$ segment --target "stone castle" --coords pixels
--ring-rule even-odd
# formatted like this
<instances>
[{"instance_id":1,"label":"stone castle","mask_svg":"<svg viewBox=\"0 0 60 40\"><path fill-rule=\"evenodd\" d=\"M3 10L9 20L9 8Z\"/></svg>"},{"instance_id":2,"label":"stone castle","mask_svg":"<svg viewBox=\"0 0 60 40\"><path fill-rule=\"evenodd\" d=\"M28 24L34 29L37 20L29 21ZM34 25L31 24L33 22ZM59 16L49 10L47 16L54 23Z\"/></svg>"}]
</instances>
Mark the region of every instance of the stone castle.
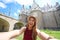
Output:
<instances>
[{"instance_id":1,"label":"stone castle","mask_svg":"<svg viewBox=\"0 0 60 40\"><path fill-rule=\"evenodd\" d=\"M17 20L13 18L9 17L5 15L0 14L0 32L5 31L9 31L13 30L14 27L19 25L15 25L20 23L19 22L19 21L25 24L27 23L27 18L28 16L32 16L36 17L37 21L37 28L42 29L47 29L45 28L52 29L60 29L60 5L55 7L50 8L48 11L45 11L41 10L41 9L38 4L34 1L33 2L32 7L31 5L29 10L27 10L24 6L23 4L23 7L19 15L19 20Z\"/></svg>"},{"instance_id":2,"label":"stone castle","mask_svg":"<svg viewBox=\"0 0 60 40\"><path fill-rule=\"evenodd\" d=\"M58 28L56 29L60 28L60 4L59 6L57 2L55 7L51 7L50 9L46 10L41 10L41 9L37 3L34 1L36 0L34 0L32 6L31 5L29 10L27 10L24 6L23 4L23 7L20 13L19 18L21 19L18 19L24 23L26 23L27 18L28 16L32 16L36 17L37 21L37 27L40 29L47 29L45 28L54 29ZM45 9L49 8L49 4L48 7Z\"/></svg>"}]
</instances>

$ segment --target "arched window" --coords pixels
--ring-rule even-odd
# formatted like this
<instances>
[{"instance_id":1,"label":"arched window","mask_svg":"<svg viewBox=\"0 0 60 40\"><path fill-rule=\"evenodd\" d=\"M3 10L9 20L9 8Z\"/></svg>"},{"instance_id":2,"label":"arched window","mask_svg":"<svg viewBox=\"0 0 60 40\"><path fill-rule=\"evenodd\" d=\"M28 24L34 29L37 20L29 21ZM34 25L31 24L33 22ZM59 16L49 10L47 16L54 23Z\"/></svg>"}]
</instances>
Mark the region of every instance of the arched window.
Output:
<instances>
[{"instance_id":1,"label":"arched window","mask_svg":"<svg viewBox=\"0 0 60 40\"><path fill-rule=\"evenodd\" d=\"M0 32L4 32L9 31L9 23L5 20L1 18L0 19Z\"/></svg>"},{"instance_id":2,"label":"arched window","mask_svg":"<svg viewBox=\"0 0 60 40\"><path fill-rule=\"evenodd\" d=\"M25 25L22 23L19 22L15 23L15 24L13 29L16 30L14 29L19 29Z\"/></svg>"}]
</instances>

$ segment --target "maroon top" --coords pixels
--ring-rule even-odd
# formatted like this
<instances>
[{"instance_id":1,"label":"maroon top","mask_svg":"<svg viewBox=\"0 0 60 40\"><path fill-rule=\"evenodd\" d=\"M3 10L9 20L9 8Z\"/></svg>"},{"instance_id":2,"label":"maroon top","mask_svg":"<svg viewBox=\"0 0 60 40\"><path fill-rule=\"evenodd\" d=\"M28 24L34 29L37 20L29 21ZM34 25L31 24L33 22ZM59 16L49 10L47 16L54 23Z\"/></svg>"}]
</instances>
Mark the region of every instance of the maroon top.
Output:
<instances>
[{"instance_id":1,"label":"maroon top","mask_svg":"<svg viewBox=\"0 0 60 40\"><path fill-rule=\"evenodd\" d=\"M27 27L24 33L24 37L23 40L32 40L32 30L28 30L28 29Z\"/></svg>"}]
</instances>

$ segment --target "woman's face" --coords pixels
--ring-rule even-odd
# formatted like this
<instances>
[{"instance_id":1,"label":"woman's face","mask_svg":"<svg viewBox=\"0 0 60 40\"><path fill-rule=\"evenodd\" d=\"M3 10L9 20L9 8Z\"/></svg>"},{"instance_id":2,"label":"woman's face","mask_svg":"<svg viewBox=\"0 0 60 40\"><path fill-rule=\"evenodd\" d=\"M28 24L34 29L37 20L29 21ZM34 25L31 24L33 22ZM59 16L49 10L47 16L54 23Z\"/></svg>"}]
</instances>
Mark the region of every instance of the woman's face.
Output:
<instances>
[{"instance_id":1,"label":"woman's face","mask_svg":"<svg viewBox=\"0 0 60 40\"><path fill-rule=\"evenodd\" d=\"M31 17L28 21L29 26L32 27L34 24L34 19L32 18Z\"/></svg>"}]
</instances>

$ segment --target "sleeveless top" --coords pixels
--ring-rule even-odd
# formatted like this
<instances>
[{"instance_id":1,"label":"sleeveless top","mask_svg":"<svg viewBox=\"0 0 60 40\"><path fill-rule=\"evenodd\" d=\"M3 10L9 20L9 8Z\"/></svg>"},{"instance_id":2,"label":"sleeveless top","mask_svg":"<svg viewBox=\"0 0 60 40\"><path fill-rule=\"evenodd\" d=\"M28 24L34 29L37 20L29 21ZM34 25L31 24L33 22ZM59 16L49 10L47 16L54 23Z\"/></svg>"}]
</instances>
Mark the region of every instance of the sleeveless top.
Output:
<instances>
[{"instance_id":1,"label":"sleeveless top","mask_svg":"<svg viewBox=\"0 0 60 40\"><path fill-rule=\"evenodd\" d=\"M32 30L28 30L28 29L27 27L24 33L24 37L23 40L32 40Z\"/></svg>"}]
</instances>

